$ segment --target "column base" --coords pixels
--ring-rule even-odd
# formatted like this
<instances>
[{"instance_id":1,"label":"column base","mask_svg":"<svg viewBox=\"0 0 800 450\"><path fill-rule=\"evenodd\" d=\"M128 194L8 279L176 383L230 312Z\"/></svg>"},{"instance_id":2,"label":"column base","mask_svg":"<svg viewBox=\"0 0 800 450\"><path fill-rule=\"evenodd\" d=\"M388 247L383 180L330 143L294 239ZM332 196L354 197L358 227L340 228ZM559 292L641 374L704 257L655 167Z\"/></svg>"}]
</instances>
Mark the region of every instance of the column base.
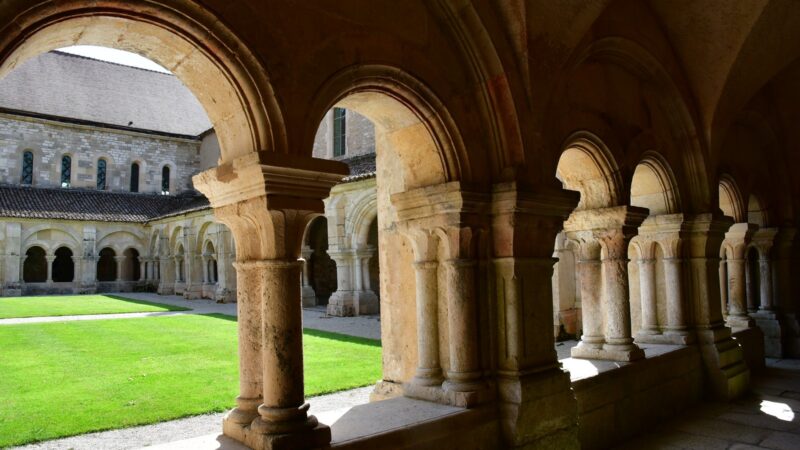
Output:
<instances>
[{"instance_id":1,"label":"column base","mask_svg":"<svg viewBox=\"0 0 800 450\"><path fill-rule=\"evenodd\" d=\"M189 285L184 288L183 293L183 298L189 300L194 299L198 299L202 298L203 290L201 285Z\"/></svg>"},{"instance_id":2,"label":"column base","mask_svg":"<svg viewBox=\"0 0 800 450\"><path fill-rule=\"evenodd\" d=\"M500 402L501 424L504 440L509 448L556 448L563 449L580 448L578 433L578 407L571 385L569 374L558 367L529 374L509 373L500 375L498 383Z\"/></svg>"},{"instance_id":3,"label":"column base","mask_svg":"<svg viewBox=\"0 0 800 450\"><path fill-rule=\"evenodd\" d=\"M488 402L494 398L485 381L480 378L480 373L471 374L458 374L448 373L448 379L444 381L441 388L444 395L444 403L454 406L466 408L470 408Z\"/></svg>"},{"instance_id":4,"label":"column base","mask_svg":"<svg viewBox=\"0 0 800 450\"><path fill-rule=\"evenodd\" d=\"M333 316L346 317L355 315L355 309L353 303L353 291L336 291L330 296L327 308L327 314Z\"/></svg>"},{"instance_id":5,"label":"column base","mask_svg":"<svg viewBox=\"0 0 800 450\"><path fill-rule=\"evenodd\" d=\"M366 290L354 292L353 298L354 310L357 315L375 315L380 313L380 304L378 296L372 290Z\"/></svg>"},{"instance_id":6,"label":"column base","mask_svg":"<svg viewBox=\"0 0 800 450\"><path fill-rule=\"evenodd\" d=\"M571 357L582 359L592 359L629 362L645 358L643 350L634 344L618 345L605 343L601 348L594 345L586 345L582 342L571 349Z\"/></svg>"},{"instance_id":7,"label":"column base","mask_svg":"<svg viewBox=\"0 0 800 450\"><path fill-rule=\"evenodd\" d=\"M715 328L697 330L696 334L711 389L717 399L726 401L739 397L749 389L750 381L750 371L745 361L742 348L731 336L731 329L720 326Z\"/></svg>"},{"instance_id":8,"label":"column base","mask_svg":"<svg viewBox=\"0 0 800 450\"><path fill-rule=\"evenodd\" d=\"M390 381L382 380L375 384L374 390L370 393L370 402L374 402L399 397L405 394L404 390L406 386Z\"/></svg>"},{"instance_id":9,"label":"column base","mask_svg":"<svg viewBox=\"0 0 800 450\"><path fill-rule=\"evenodd\" d=\"M284 450L307 449L327 448L331 440L331 432L329 426L321 424L317 424L314 428L296 433L286 434L265 434L259 433L252 429L250 425L244 426L237 423L223 421L223 434L242 443L255 450Z\"/></svg>"},{"instance_id":10,"label":"column base","mask_svg":"<svg viewBox=\"0 0 800 450\"><path fill-rule=\"evenodd\" d=\"M784 347L783 343L784 337L784 326L781 322L776 312L772 311L762 311L756 313L751 316L756 322L757 327L760 328L764 336L764 352L766 357L779 358L784 357Z\"/></svg>"},{"instance_id":11,"label":"column base","mask_svg":"<svg viewBox=\"0 0 800 450\"><path fill-rule=\"evenodd\" d=\"M220 288L218 287L214 295L214 300L218 303L236 303L236 292L226 288Z\"/></svg>"},{"instance_id":12,"label":"column base","mask_svg":"<svg viewBox=\"0 0 800 450\"><path fill-rule=\"evenodd\" d=\"M637 333L635 340L636 343L671 345L688 345L693 343L696 341L695 336L687 331L675 331L667 330L667 331L653 334L649 333Z\"/></svg>"},{"instance_id":13,"label":"column base","mask_svg":"<svg viewBox=\"0 0 800 450\"><path fill-rule=\"evenodd\" d=\"M732 329L734 332L737 331L755 327L755 321L747 315L735 315L729 314L726 320L726 326Z\"/></svg>"},{"instance_id":14,"label":"column base","mask_svg":"<svg viewBox=\"0 0 800 450\"><path fill-rule=\"evenodd\" d=\"M312 286L308 285L306 286L302 286L301 294L302 304L303 307L311 307L316 306L317 299L316 298L316 294Z\"/></svg>"},{"instance_id":15,"label":"column base","mask_svg":"<svg viewBox=\"0 0 800 450\"><path fill-rule=\"evenodd\" d=\"M172 295L176 292L173 285L165 285L164 283L160 283L158 287L157 292L159 295Z\"/></svg>"}]
</instances>

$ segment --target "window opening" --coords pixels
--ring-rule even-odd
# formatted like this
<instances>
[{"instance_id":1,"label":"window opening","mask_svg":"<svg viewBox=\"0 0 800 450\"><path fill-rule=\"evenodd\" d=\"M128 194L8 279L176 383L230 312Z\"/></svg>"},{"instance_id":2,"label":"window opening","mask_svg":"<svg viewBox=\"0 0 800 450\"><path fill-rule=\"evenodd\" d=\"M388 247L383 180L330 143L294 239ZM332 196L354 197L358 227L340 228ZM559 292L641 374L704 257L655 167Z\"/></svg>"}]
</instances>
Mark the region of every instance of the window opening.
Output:
<instances>
[{"instance_id":1,"label":"window opening","mask_svg":"<svg viewBox=\"0 0 800 450\"><path fill-rule=\"evenodd\" d=\"M31 185L33 178L33 153L29 151L25 151L23 155L23 160L21 178L21 183L24 184Z\"/></svg>"},{"instance_id":2,"label":"window opening","mask_svg":"<svg viewBox=\"0 0 800 450\"><path fill-rule=\"evenodd\" d=\"M130 192L139 192L139 164L134 162L131 166Z\"/></svg>"},{"instance_id":3,"label":"window opening","mask_svg":"<svg viewBox=\"0 0 800 450\"><path fill-rule=\"evenodd\" d=\"M61 187L70 187L71 183L71 157L67 155L63 155L61 162Z\"/></svg>"},{"instance_id":4,"label":"window opening","mask_svg":"<svg viewBox=\"0 0 800 450\"><path fill-rule=\"evenodd\" d=\"M97 173L97 184L96 186L98 190L105 190L107 186L106 185L106 176L107 162L103 159L98 160Z\"/></svg>"},{"instance_id":5,"label":"window opening","mask_svg":"<svg viewBox=\"0 0 800 450\"><path fill-rule=\"evenodd\" d=\"M333 153L335 157L344 156L346 152L346 110L342 108L334 108L333 114L334 126L333 149Z\"/></svg>"}]
</instances>

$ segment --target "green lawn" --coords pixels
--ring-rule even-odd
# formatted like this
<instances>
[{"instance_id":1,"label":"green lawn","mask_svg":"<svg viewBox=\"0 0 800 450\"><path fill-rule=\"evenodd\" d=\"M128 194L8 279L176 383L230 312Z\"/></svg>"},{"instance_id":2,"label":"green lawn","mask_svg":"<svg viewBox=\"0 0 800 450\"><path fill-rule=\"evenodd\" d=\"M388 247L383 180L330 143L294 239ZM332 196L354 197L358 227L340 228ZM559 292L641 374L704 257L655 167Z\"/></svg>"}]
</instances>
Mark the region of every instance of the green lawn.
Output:
<instances>
[{"instance_id":1,"label":"green lawn","mask_svg":"<svg viewBox=\"0 0 800 450\"><path fill-rule=\"evenodd\" d=\"M64 295L60 296L40 296L0 298L0 319L51 316L103 314L141 312L184 311L189 309L174 306L124 298L110 295Z\"/></svg>"},{"instance_id":2,"label":"green lawn","mask_svg":"<svg viewBox=\"0 0 800 450\"><path fill-rule=\"evenodd\" d=\"M127 319L10 325L0 327L0 447L96 431L150 423L231 408L238 391L237 327L232 317L217 315L187 315ZM305 330L304 342L306 395L310 396L372 384L381 377L381 350L379 341L356 338L313 330Z\"/></svg>"}]
</instances>

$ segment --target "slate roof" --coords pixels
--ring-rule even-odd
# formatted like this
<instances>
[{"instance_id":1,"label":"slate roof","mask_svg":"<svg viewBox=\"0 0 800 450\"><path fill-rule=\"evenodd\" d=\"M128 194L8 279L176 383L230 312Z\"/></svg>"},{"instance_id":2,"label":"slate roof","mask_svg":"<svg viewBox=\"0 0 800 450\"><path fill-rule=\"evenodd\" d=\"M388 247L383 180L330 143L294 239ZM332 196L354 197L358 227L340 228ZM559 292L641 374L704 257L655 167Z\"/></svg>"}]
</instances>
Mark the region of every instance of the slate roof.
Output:
<instances>
[{"instance_id":1,"label":"slate roof","mask_svg":"<svg viewBox=\"0 0 800 450\"><path fill-rule=\"evenodd\" d=\"M345 163L350 167L350 174L341 181L344 183L358 181L365 179L371 178L376 176L376 153L367 153L369 154L360 155L338 160Z\"/></svg>"},{"instance_id":2,"label":"slate roof","mask_svg":"<svg viewBox=\"0 0 800 450\"><path fill-rule=\"evenodd\" d=\"M0 217L119 222L145 222L162 217L181 214L210 207L206 197L191 191L174 196L151 194L112 192L83 189L59 188L48 188L25 186L0 185Z\"/></svg>"},{"instance_id":3,"label":"slate roof","mask_svg":"<svg viewBox=\"0 0 800 450\"><path fill-rule=\"evenodd\" d=\"M203 108L190 91L174 75L136 68L60 52L52 51L32 58L0 80L0 107L8 110L26 112L157 132L189 136L198 136L212 126Z\"/></svg>"}]
</instances>

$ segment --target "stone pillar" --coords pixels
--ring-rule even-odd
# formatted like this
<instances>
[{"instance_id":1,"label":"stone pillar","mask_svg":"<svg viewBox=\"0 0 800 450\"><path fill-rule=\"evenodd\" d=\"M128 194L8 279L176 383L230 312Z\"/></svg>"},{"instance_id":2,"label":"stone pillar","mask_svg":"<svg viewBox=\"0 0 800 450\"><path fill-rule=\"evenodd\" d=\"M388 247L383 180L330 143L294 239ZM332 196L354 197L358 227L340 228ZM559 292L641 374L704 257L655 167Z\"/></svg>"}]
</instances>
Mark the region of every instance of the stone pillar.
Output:
<instances>
[{"instance_id":1,"label":"stone pillar","mask_svg":"<svg viewBox=\"0 0 800 450\"><path fill-rule=\"evenodd\" d=\"M719 270L720 297L721 301L721 305L722 311L724 318L727 318L728 310L728 303L729 299L728 290L728 284L727 282L728 278L727 257L720 261Z\"/></svg>"},{"instance_id":2,"label":"stone pillar","mask_svg":"<svg viewBox=\"0 0 800 450\"><path fill-rule=\"evenodd\" d=\"M21 259L25 257L21 253L21 247L22 243L21 236L21 224L16 222L5 223L5 237L4 241L5 251L5 265L3 289L3 294L7 296L18 296L22 294L21 285L21 276L22 266Z\"/></svg>"},{"instance_id":3,"label":"stone pillar","mask_svg":"<svg viewBox=\"0 0 800 450\"><path fill-rule=\"evenodd\" d=\"M145 281L146 277L146 261L140 258L140 272L139 281Z\"/></svg>"},{"instance_id":4,"label":"stone pillar","mask_svg":"<svg viewBox=\"0 0 800 450\"><path fill-rule=\"evenodd\" d=\"M639 333L643 335L654 335L661 334L658 322L656 294L655 260L651 258L643 259L643 258L638 259L641 305L641 315L642 323ZM636 341L642 340L638 335Z\"/></svg>"},{"instance_id":5,"label":"stone pillar","mask_svg":"<svg viewBox=\"0 0 800 450\"><path fill-rule=\"evenodd\" d=\"M564 224L564 228L572 239L584 243L579 264L585 335L582 339L582 343L572 349L572 357L623 361L631 361L645 357L643 351L634 343L631 335L630 308L627 267L627 254L629 241L635 234L637 228L647 216L647 210L642 208L627 206L573 212ZM594 260L597 254L596 243L600 243L602 259L602 283L596 282L597 268L585 263ZM604 317L603 343L595 336L598 317ZM602 285L602 312L595 306L586 303L596 302ZM587 330L591 335L586 336Z\"/></svg>"},{"instance_id":6,"label":"stone pillar","mask_svg":"<svg viewBox=\"0 0 800 450\"><path fill-rule=\"evenodd\" d=\"M741 347L732 338L730 329L724 326L720 307L719 264L720 247L726 230L732 225L730 219L710 213L688 216L685 223L686 237L683 248L689 273L687 290L691 311L692 325L703 359L710 391L719 399L732 399L746 392L749 386L750 376Z\"/></svg>"},{"instance_id":7,"label":"stone pillar","mask_svg":"<svg viewBox=\"0 0 800 450\"><path fill-rule=\"evenodd\" d=\"M791 324L781 318L774 302L773 265L772 256L774 243L779 232L778 228L764 228L758 230L753 234L752 241L759 254L758 264L760 304L757 311L750 315L764 334L764 350L767 357L779 358L783 357L786 351L786 342L791 348L791 340L786 337L791 335Z\"/></svg>"},{"instance_id":8,"label":"stone pillar","mask_svg":"<svg viewBox=\"0 0 800 450\"><path fill-rule=\"evenodd\" d=\"M176 256L172 259L174 260L175 276L175 281L176 283L180 283L184 282L183 272L185 272L185 267L183 271L181 269L181 265L183 260L184 259L178 256Z\"/></svg>"},{"instance_id":9,"label":"stone pillar","mask_svg":"<svg viewBox=\"0 0 800 450\"><path fill-rule=\"evenodd\" d=\"M302 307L312 307L316 305L316 294L313 287L311 286L309 276L309 261L314 251L309 247L304 245L301 250L301 261L303 262L302 281Z\"/></svg>"},{"instance_id":10,"label":"stone pillar","mask_svg":"<svg viewBox=\"0 0 800 450\"><path fill-rule=\"evenodd\" d=\"M169 295L174 294L174 290L176 279L176 271L174 267L176 259L163 254L159 260L160 278L157 293L163 295Z\"/></svg>"},{"instance_id":11,"label":"stone pillar","mask_svg":"<svg viewBox=\"0 0 800 450\"><path fill-rule=\"evenodd\" d=\"M606 316L605 343L602 349L608 359L628 361L644 358L644 353L633 341L631 330L630 308L627 266L628 262L627 255L628 244L637 226L646 217L646 213L638 212L625 217L626 222L622 227L600 232L599 240L603 249L603 279L604 301Z\"/></svg>"},{"instance_id":12,"label":"stone pillar","mask_svg":"<svg viewBox=\"0 0 800 450\"><path fill-rule=\"evenodd\" d=\"M689 325L685 302L683 296L683 281L682 260L675 256L664 257L665 282L667 311L667 325L665 335L672 338L674 343L687 344L693 341L693 338L689 332Z\"/></svg>"},{"instance_id":13,"label":"stone pillar","mask_svg":"<svg viewBox=\"0 0 800 450\"><path fill-rule=\"evenodd\" d=\"M375 314L379 313L380 305L378 297L369 287L369 259L374 254L374 250L364 249L359 249L353 252L355 286L353 293L353 302L356 315L369 314Z\"/></svg>"},{"instance_id":14,"label":"stone pillar","mask_svg":"<svg viewBox=\"0 0 800 450\"><path fill-rule=\"evenodd\" d=\"M56 256L52 255L46 255L45 258L47 262L47 276L46 281L48 284L52 284L53 280L52 279L52 269L53 263L56 258Z\"/></svg>"},{"instance_id":15,"label":"stone pillar","mask_svg":"<svg viewBox=\"0 0 800 450\"><path fill-rule=\"evenodd\" d=\"M210 271L209 266L210 256L203 253L202 258L203 269L202 272L202 280L203 284L207 284L211 283Z\"/></svg>"},{"instance_id":16,"label":"stone pillar","mask_svg":"<svg viewBox=\"0 0 800 450\"><path fill-rule=\"evenodd\" d=\"M492 200L492 282L491 290L498 333L495 345L497 356L497 380L501 431L505 445L510 448L579 448L577 403L572 391L569 374L561 367L556 355L552 332L552 280L554 261L552 257L553 243L566 218L578 202L578 193L560 190L525 191L512 182L494 185Z\"/></svg>"},{"instance_id":17,"label":"stone pillar","mask_svg":"<svg viewBox=\"0 0 800 450\"><path fill-rule=\"evenodd\" d=\"M334 316L351 316L356 315L352 282L353 270L352 272L353 258L349 251L332 252L332 250L329 254L336 264L337 278L337 290L331 294L327 308L327 314Z\"/></svg>"},{"instance_id":18,"label":"stone pillar","mask_svg":"<svg viewBox=\"0 0 800 450\"><path fill-rule=\"evenodd\" d=\"M578 258L576 265L581 298L583 331L579 344L571 350L572 357L580 357L601 351L604 343L605 316L602 300L602 269L600 259L600 245L590 234L582 233L569 233L578 243Z\"/></svg>"},{"instance_id":19,"label":"stone pillar","mask_svg":"<svg viewBox=\"0 0 800 450\"><path fill-rule=\"evenodd\" d=\"M304 399L301 298L300 287L301 264L298 260L303 233L309 221L324 210L322 199L328 196L331 187L347 173L347 167L342 163L268 152L241 157L219 168L211 169L194 177L194 186L208 197L216 217L230 228L236 245L237 260L253 267L254 273L251 277L244 274L249 268L242 264L237 267L239 305L258 303L261 313L259 319L255 309L243 310L239 318L240 341L252 342L261 339L259 343L240 351L241 364L253 364L254 359L261 362L261 403L257 408L257 415L247 424L253 413L252 408L255 403L253 373L258 371L251 365L240 371L247 383L241 396L248 401L237 403L238 412L226 415L223 428L225 434L255 449L306 449L327 447L331 438L330 429L307 414L309 406ZM254 357L253 352L260 352L260 358Z\"/></svg>"},{"instance_id":20,"label":"stone pillar","mask_svg":"<svg viewBox=\"0 0 800 450\"><path fill-rule=\"evenodd\" d=\"M727 269L728 275L728 310L727 325L735 331L752 327L756 324L747 314L746 271L746 250L755 226L745 223L737 223L732 226L725 236L725 244L728 249Z\"/></svg>"}]
</instances>

